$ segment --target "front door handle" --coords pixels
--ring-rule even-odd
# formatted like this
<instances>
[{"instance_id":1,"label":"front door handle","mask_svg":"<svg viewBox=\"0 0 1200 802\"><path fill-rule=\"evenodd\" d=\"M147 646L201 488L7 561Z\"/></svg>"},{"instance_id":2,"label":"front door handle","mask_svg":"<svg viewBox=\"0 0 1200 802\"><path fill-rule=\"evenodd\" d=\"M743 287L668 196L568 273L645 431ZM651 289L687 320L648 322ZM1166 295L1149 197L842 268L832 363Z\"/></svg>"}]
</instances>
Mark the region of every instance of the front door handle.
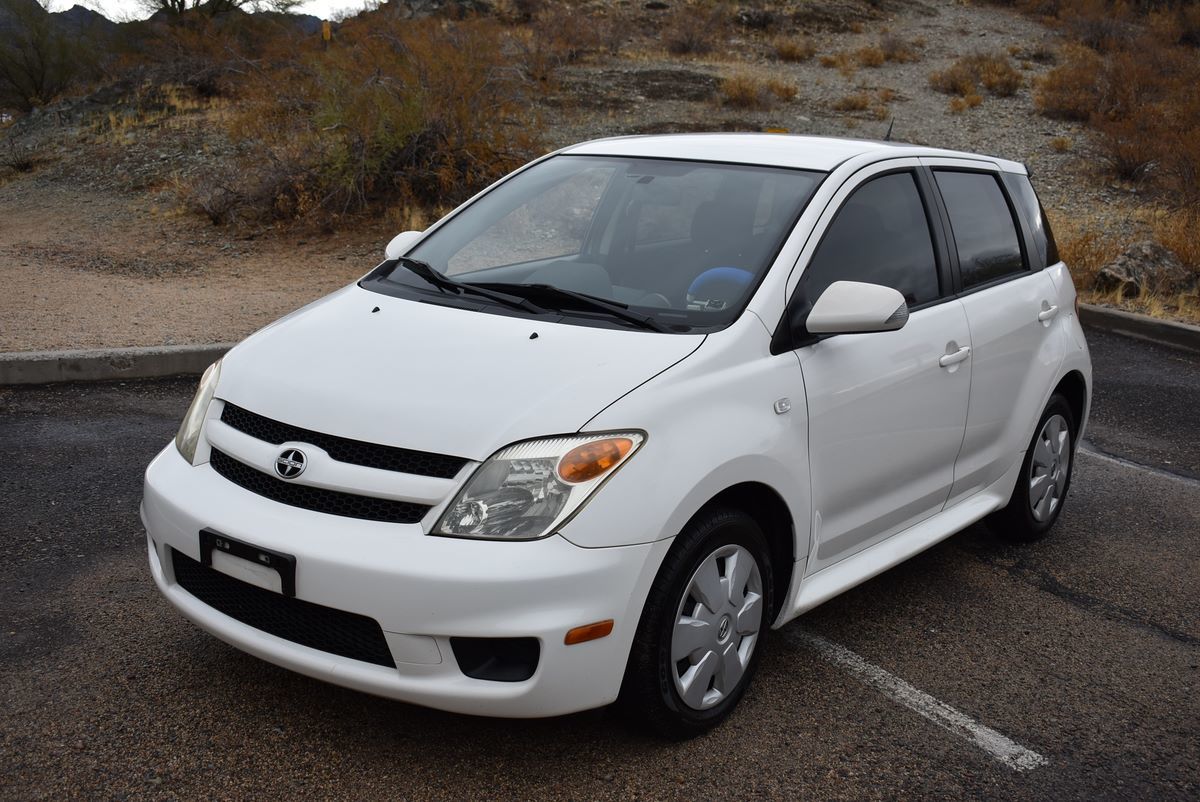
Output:
<instances>
[{"instance_id":1,"label":"front door handle","mask_svg":"<svg viewBox=\"0 0 1200 802\"><path fill-rule=\"evenodd\" d=\"M940 367L949 367L957 364L967 359L970 353L970 346L962 346L956 351L943 355L939 360Z\"/></svg>"},{"instance_id":2,"label":"front door handle","mask_svg":"<svg viewBox=\"0 0 1200 802\"><path fill-rule=\"evenodd\" d=\"M1059 307L1056 305L1050 305L1046 302L1043 302L1043 306L1038 315L1038 320L1041 322L1047 322L1057 315Z\"/></svg>"}]
</instances>

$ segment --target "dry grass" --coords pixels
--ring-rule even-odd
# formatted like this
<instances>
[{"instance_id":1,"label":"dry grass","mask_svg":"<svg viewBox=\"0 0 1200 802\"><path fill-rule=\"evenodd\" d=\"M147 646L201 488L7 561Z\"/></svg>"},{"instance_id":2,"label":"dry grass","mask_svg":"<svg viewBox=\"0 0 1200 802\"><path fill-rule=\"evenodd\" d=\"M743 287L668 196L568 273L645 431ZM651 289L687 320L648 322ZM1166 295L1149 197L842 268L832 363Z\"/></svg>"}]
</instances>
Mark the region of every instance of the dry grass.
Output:
<instances>
[{"instance_id":1,"label":"dry grass","mask_svg":"<svg viewBox=\"0 0 1200 802\"><path fill-rule=\"evenodd\" d=\"M746 73L738 73L723 80L719 88L718 99L721 104L735 108L750 110L766 110L774 107L777 102L792 100L796 95L798 90L794 85L774 79L765 80Z\"/></svg>"},{"instance_id":2,"label":"dry grass","mask_svg":"<svg viewBox=\"0 0 1200 802\"><path fill-rule=\"evenodd\" d=\"M667 52L673 55L703 55L711 52L724 43L729 26L727 16L722 8L714 6L705 10L698 7L679 6L669 19L661 35L661 40Z\"/></svg>"},{"instance_id":3,"label":"dry grass","mask_svg":"<svg viewBox=\"0 0 1200 802\"><path fill-rule=\"evenodd\" d=\"M950 111L956 114L977 106L982 102L981 88L994 96L1008 97L1014 94L1022 84L1022 78L1010 62L1008 56L1000 53L986 54L981 53L960 58L945 70L932 73L929 79L931 87L940 92L954 96L949 105Z\"/></svg>"},{"instance_id":4,"label":"dry grass","mask_svg":"<svg viewBox=\"0 0 1200 802\"><path fill-rule=\"evenodd\" d=\"M864 111L870 107L872 102L871 96L865 92L858 92L838 99L833 103L832 108L837 111L850 112Z\"/></svg>"},{"instance_id":5,"label":"dry grass","mask_svg":"<svg viewBox=\"0 0 1200 802\"><path fill-rule=\"evenodd\" d=\"M856 71L857 67L857 63L850 54L844 52L840 52L835 54L821 56L819 62L822 67L831 68L836 68L844 77L851 77Z\"/></svg>"},{"instance_id":6,"label":"dry grass","mask_svg":"<svg viewBox=\"0 0 1200 802\"><path fill-rule=\"evenodd\" d=\"M920 49L924 45L922 40L906 41L892 34L886 34L881 38L878 48L883 54L886 61L897 63L908 63L920 60L921 56Z\"/></svg>"},{"instance_id":7,"label":"dry grass","mask_svg":"<svg viewBox=\"0 0 1200 802\"><path fill-rule=\"evenodd\" d=\"M868 46L856 50L853 55L856 62L861 66L867 68L877 68L882 66L886 60L885 52L878 46Z\"/></svg>"},{"instance_id":8,"label":"dry grass","mask_svg":"<svg viewBox=\"0 0 1200 802\"><path fill-rule=\"evenodd\" d=\"M804 37L797 38L789 37L779 37L773 41L772 45L775 57L784 62L795 63L807 61L813 57L816 51L815 46L810 40Z\"/></svg>"},{"instance_id":9,"label":"dry grass","mask_svg":"<svg viewBox=\"0 0 1200 802\"><path fill-rule=\"evenodd\" d=\"M982 96L972 91L965 95L958 97L954 97L949 101L948 108L952 114L961 114L969 109L977 107L981 104L983 100Z\"/></svg>"},{"instance_id":10,"label":"dry grass","mask_svg":"<svg viewBox=\"0 0 1200 802\"><path fill-rule=\"evenodd\" d=\"M1064 153L1069 152L1072 148L1072 140L1066 137L1058 136L1060 137L1055 137L1050 140L1050 146L1053 151L1057 153Z\"/></svg>"}]
</instances>

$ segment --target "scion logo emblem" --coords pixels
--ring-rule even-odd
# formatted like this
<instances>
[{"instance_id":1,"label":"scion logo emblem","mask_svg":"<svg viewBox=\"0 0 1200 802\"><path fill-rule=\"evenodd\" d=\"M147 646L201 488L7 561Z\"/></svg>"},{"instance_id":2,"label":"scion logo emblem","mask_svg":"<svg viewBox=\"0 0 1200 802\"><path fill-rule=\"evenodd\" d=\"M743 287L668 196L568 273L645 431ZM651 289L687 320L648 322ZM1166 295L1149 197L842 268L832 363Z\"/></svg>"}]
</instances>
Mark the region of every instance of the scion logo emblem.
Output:
<instances>
[{"instance_id":1,"label":"scion logo emblem","mask_svg":"<svg viewBox=\"0 0 1200 802\"><path fill-rule=\"evenodd\" d=\"M276 459L274 467L277 474L283 479L293 479L302 474L306 466L306 455L298 449L286 449Z\"/></svg>"}]
</instances>

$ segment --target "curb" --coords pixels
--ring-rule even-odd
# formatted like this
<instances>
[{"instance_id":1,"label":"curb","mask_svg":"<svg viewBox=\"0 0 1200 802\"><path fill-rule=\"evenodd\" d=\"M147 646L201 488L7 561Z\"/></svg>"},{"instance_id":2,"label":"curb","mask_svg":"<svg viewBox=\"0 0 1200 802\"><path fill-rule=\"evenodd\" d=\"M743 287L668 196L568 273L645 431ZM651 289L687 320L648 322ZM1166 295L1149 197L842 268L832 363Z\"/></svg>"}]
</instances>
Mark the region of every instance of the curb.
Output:
<instances>
[{"instance_id":1,"label":"curb","mask_svg":"<svg viewBox=\"0 0 1200 802\"><path fill-rule=\"evenodd\" d=\"M1145 315L1117 310L1088 304L1080 304L1080 322L1087 327L1159 344L1191 351L1200 352L1200 326L1162 320Z\"/></svg>"},{"instance_id":2,"label":"curb","mask_svg":"<svg viewBox=\"0 0 1200 802\"><path fill-rule=\"evenodd\" d=\"M231 342L206 345L143 347L103 349L0 353L0 386L41 384L80 381L105 381L164 377L180 375L198 375L234 346Z\"/></svg>"},{"instance_id":3,"label":"curb","mask_svg":"<svg viewBox=\"0 0 1200 802\"><path fill-rule=\"evenodd\" d=\"M233 342L204 345L116 348L110 349L0 353L0 386L43 384L78 381L103 381L197 375L233 347ZM1200 327L1082 303L1080 307L1080 321L1087 327L1200 353Z\"/></svg>"}]
</instances>

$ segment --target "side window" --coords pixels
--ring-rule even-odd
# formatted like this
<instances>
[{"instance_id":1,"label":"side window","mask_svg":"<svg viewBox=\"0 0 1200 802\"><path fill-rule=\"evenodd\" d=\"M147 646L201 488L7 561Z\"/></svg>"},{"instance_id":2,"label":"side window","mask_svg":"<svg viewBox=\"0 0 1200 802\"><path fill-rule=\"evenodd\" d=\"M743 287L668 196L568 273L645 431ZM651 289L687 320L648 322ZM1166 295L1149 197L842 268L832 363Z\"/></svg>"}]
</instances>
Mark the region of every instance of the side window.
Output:
<instances>
[{"instance_id":1,"label":"side window","mask_svg":"<svg viewBox=\"0 0 1200 802\"><path fill-rule=\"evenodd\" d=\"M960 263L960 270L964 289L1025 270L1018 232L1012 214L996 176L992 174L941 170L934 173L948 212Z\"/></svg>"},{"instance_id":2,"label":"side window","mask_svg":"<svg viewBox=\"0 0 1200 802\"><path fill-rule=\"evenodd\" d=\"M1060 261L1055 240L1047 218L1028 177L1013 173L1003 173L1003 179L1014 201L1030 227L1033 239L1033 245L1038 257L1035 267L1040 268L1055 264Z\"/></svg>"},{"instance_id":3,"label":"side window","mask_svg":"<svg viewBox=\"0 0 1200 802\"><path fill-rule=\"evenodd\" d=\"M878 284L894 288L904 296L909 306L922 304L939 298L939 282L935 254L926 211L912 173L904 172L874 178L854 191L832 221L805 272L803 283L805 313L829 285L836 281L847 280Z\"/></svg>"}]
</instances>

